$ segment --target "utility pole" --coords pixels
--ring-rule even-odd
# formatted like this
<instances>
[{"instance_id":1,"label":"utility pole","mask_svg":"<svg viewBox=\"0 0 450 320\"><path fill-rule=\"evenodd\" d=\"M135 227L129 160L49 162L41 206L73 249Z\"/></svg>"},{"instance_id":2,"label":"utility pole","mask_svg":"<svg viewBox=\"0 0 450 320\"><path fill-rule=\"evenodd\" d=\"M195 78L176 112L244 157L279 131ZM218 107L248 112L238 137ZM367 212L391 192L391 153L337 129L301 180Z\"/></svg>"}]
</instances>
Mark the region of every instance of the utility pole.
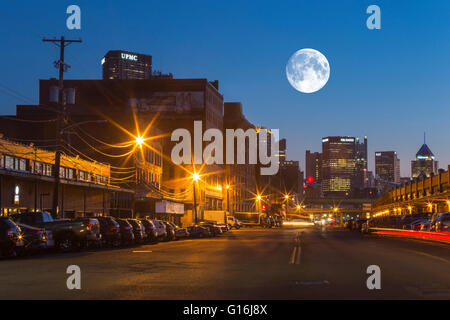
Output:
<instances>
[{"instance_id":1,"label":"utility pole","mask_svg":"<svg viewBox=\"0 0 450 320\"><path fill-rule=\"evenodd\" d=\"M53 176L54 176L54 187L52 205L52 214L54 217L58 217L59 203L60 165L61 151L62 142L63 138L61 129L62 127L62 122L66 113L65 112L65 103L63 77L64 72L71 66L65 64L64 59L64 51L65 47L71 44L76 42L81 43L81 39L79 40L66 40L63 36L59 39L43 39L43 42L51 42L60 48L60 60L55 62L55 67L59 68L59 81L58 86L59 88L58 101L56 105L57 120L56 125L56 135L57 145L55 155L55 160Z\"/></svg>"}]
</instances>

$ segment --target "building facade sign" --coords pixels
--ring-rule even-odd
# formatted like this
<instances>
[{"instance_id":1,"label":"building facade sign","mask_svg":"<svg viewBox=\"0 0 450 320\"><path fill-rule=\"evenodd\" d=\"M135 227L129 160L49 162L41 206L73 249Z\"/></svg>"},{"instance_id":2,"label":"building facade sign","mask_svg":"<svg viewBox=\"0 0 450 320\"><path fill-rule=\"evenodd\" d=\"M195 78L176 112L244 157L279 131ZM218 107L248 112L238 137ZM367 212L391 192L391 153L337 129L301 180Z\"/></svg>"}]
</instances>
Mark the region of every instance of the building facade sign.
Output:
<instances>
[{"instance_id":1,"label":"building facade sign","mask_svg":"<svg viewBox=\"0 0 450 320\"><path fill-rule=\"evenodd\" d=\"M172 112L183 113L190 112L194 110L202 110L204 106L204 96L203 92L155 92L146 94L146 96L141 98L131 98L128 103L137 111L142 113L149 112Z\"/></svg>"},{"instance_id":2,"label":"building facade sign","mask_svg":"<svg viewBox=\"0 0 450 320\"><path fill-rule=\"evenodd\" d=\"M162 201L157 201L155 204L155 211L156 213L177 214L184 214L184 204L182 203L178 203L165 200L160 200Z\"/></svg>"}]
</instances>

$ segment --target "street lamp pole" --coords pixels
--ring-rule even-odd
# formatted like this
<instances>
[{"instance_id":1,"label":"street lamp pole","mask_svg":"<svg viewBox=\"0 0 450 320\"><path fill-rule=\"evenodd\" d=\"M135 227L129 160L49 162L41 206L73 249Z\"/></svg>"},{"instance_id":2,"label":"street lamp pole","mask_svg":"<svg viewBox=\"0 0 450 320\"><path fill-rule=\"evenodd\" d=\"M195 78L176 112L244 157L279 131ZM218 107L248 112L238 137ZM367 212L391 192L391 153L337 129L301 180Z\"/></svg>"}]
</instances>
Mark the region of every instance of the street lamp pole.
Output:
<instances>
[{"instance_id":1,"label":"street lamp pole","mask_svg":"<svg viewBox=\"0 0 450 320\"><path fill-rule=\"evenodd\" d=\"M230 212L229 199L229 190L230 186L228 185L226 186L227 194L227 209L228 213Z\"/></svg>"},{"instance_id":2,"label":"street lamp pole","mask_svg":"<svg viewBox=\"0 0 450 320\"><path fill-rule=\"evenodd\" d=\"M194 179L193 188L193 205L194 221L196 225L198 222L197 210L196 197L196 190L195 185L196 181Z\"/></svg>"},{"instance_id":3,"label":"street lamp pole","mask_svg":"<svg viewBox=\"0 0 450 320\"><path fill-rule=\"evenodd\" d=\"M192 174L193 184L193 207L194 221L196 225L198 222L197 206L196 199L196 188L195 186L200 177L198 173L194 173Z\"/></svg>"}]
</instances>

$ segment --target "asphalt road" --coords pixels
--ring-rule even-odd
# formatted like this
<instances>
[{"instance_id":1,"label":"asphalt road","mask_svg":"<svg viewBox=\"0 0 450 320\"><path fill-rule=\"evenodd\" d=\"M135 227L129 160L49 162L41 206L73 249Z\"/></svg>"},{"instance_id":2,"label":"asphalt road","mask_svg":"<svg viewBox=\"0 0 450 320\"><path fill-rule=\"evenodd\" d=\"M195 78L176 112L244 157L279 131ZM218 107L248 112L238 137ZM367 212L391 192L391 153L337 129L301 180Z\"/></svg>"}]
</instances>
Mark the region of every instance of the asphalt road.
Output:
<instances>
[{"instance_id":1,"label":"asphalt road","mask_svg":"<svg viewBox=\"0 0 450 320\"><path fill-rule=\"evenodd\" d=\"M294 228L285 227L280 229L266 229L255 228L235 230L213 239L184 240L137 247L63 254L52 254L0 261L0 299L406 299L450 299L450 249L448 245L412 240L366 236L351 231L334 229L327 230L310 227ZM69 265L78 265L81 269L81 290L68 290L66 284L67 277L66 270ZM368 265L378 265L381 270L381 290L369 290L365 282L369 276L366 272Z\"/></svg>"}]
</instances>

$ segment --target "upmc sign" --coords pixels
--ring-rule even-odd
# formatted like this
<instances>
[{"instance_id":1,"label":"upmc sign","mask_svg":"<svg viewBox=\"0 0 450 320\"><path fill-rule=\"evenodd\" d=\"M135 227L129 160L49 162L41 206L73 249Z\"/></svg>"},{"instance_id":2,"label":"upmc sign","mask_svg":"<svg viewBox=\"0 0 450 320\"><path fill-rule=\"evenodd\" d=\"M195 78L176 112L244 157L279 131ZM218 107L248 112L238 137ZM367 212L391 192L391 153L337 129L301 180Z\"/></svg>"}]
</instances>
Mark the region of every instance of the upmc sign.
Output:
<instances>
[{"instance_id":1,"label":"upmc sign","mask_svg":"<svg viewBox=\"0 0 450 320\"><path fill-rule=\"evenodd\" d=\"M122 53L121 54L121 58L126 60L137 61L138 61L138 56L134 54Z\"/></svg>"}]
</instances>

